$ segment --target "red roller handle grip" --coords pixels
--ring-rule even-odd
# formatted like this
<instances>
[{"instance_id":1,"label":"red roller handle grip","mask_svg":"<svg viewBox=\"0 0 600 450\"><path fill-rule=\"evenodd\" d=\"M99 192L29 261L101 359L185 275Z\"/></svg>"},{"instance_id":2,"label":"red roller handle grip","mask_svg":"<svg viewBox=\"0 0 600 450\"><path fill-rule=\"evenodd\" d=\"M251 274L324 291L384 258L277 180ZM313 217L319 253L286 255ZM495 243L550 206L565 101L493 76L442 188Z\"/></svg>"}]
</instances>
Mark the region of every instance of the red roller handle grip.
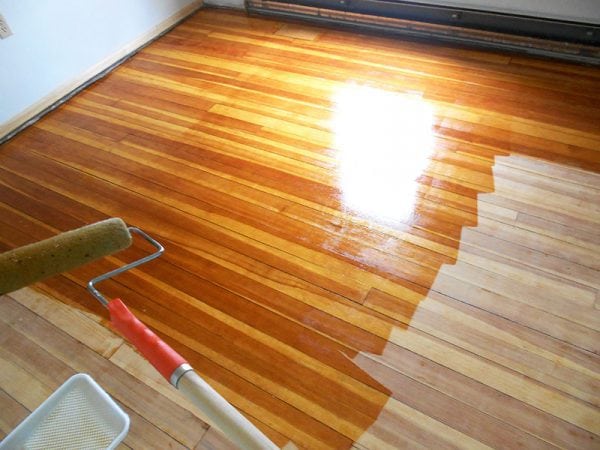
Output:
<instances>
[{"instance_id":1,"label":"red roller handle grip","mask_svg":"<svg viewBox=\"0 0 600 450\"><path fill-rule=\"evenodd\" d=\"M125 305L121 300L117 298L108 303L108 308L110 313L112 325L130 342L139 350L142 354L161 374L169 383L172 372L187 361L161 339L137 318Z\"/></svg>"}]
</instances>

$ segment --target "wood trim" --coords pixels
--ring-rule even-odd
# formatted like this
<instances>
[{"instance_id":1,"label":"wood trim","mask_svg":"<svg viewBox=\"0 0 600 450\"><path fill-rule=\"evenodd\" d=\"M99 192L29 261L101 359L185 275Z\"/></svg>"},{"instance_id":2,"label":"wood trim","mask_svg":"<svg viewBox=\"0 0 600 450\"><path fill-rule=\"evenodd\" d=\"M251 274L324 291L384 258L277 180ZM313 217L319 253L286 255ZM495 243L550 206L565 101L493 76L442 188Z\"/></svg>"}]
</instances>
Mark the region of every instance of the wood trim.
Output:
<instances>
[{"instance_id":1,"label":"wood trim","mask_svg":"<svg viewBox=\"0 0 600 450\"><path fill-rule=\"evenodd\" d=\"M153 28L108 57L104 59L73 79L61 85L45 96L8 121L0 125L0 144L7 140L24 128L32 124L45 114L55 108L75 94L112 70L149 43L195 12L203 6L203 0L194 0L193 2L155 26Z\"/></svg>"}]
</instances>

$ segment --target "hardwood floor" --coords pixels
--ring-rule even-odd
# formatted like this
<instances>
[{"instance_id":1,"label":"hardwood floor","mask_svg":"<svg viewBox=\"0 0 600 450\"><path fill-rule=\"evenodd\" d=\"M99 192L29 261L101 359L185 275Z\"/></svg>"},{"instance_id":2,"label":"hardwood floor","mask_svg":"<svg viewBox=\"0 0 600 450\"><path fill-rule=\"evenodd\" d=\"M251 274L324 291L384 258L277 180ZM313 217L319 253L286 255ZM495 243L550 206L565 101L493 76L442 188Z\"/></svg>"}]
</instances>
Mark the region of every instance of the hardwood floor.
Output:
<instances>
[{"instance_id":1,"label":"hardwood floor","mask_svg":"<svg viewBox=\"0 0 600 450\"><path fill-rule=\"evenodd\" d=\"M300 448L598 448L600 431L600 69L583 66L377 37L248 17L242 13L205 9L0 148L0 249L9 249L114 215L145 230L166 246L165 256L100 287L108 296L118 296L192 363L207 380L280 446L291 442ZM73 371L93 371L134 417L128 447L155 447L222 448L221 436L186 408L125 344L102 326L106 311L84 290L87 280L146 253L145 245L137 242L130 250L35 285L63 304L24 290L0 301L1 427L5 433Z\"/></svg>"}]
</instances>

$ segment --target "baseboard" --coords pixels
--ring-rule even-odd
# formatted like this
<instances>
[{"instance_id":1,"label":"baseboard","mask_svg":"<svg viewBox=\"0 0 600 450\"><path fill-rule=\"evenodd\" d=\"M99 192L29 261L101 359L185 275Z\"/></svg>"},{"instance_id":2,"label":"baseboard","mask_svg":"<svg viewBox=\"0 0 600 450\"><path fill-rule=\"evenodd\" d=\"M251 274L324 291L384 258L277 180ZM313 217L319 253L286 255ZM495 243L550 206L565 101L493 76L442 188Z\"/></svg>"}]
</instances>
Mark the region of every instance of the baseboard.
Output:
<instances>
[{"instance_id":1,"label":"baseboard","mask_svg":"<svg viewBox=\"0 0 600 450\"><path fill-rule=\"evenodd\" d=\"M217 7L230 8L240 9L244 9L244 0L205 0L205 6Z\"/></svg>"},{"instance_id":2,"label":"baseboard","mask_svg":"<svg viewBox=\"0 0 600 450\"><path fill-rule=\"evenodd\" d=\"M600 65L600 47L595 30L600 28L595 25L590 26L582 24L552 21L523 17L502 16L499 27L506 31L491 31L495 26L485 27L485 20L492 21L501 15L483 12L475 14L470 11L456 10L457 17L456 24L449 24L441 18L451 15L455 9L442 8L438 11L440 20L437 20L435 14L406 18L399 12L406 5L412 9L413 4L409 2L378 0L356 0L341 2L334 0L247 0L247 10L249 14L275 17L281 19L304 21L308 23L340 27L365 33L373 33L427 41L435 40L466 47L522 53L591 65ZM545 27L557 22L554 32L567 37L561 39L550 34L543 36ZM525 32L534 21L537 28L531 25L531 31L536 31L541 36L528 36ZM481 18L482 30L474 25ZM468 20L464 25L458 24L465 16ZM322 4L331 4L330 8L321 7ZM512 33L508 27L507 22L514 28ZM396 8L389 11L382 6ZM517 27L517 20L522 20Z\"/></svg>"},{"instance_id":3,"label":"baseboard","mask_svg":"<svg viewBox=\"0 0 600 450\"><path fill-rule=\"evenodd\" d=\"M191 4L174 14L115 53L111 55L70 81L60 86L44 97L7 122L0 125L0 144L4 142L26 127L32 124L45 114L61 104L69 98L109 72L138 51L202 7L204 0L194 0Z\"/></svg>"}]
</instances>

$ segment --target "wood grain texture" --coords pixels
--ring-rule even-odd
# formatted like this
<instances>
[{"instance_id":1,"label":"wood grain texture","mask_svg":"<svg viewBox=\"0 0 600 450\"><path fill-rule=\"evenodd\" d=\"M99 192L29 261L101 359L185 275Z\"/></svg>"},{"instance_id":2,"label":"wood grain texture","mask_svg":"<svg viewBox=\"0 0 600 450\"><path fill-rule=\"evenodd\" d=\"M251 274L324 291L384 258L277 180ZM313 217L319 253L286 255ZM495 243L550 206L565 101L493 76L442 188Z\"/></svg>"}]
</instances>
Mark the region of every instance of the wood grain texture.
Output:
<instances>
[{"instance_id":1,"label":"wood grain texture","mask_svg":"<svg viewBox=\"0 0 600 450\"><path fill-rule=\"evenodd\" d=\"M145 230L166 245L165 257L100 286L108 296L120 296L135 313L186 357L212 385L278 444L309 448L596 448L600 437L600 316L598 306L600 283L600 71L595 68L355 34L205 9L148 47L118 69L0 148L0 249L9 249L114 215ZM28 374L32 389L22 393L3 376L0 423L3 432L59 379L46 379L18 355L43 351L61 374L90 367L115 375L132 392L140 390L138 402L116 395L141 421L127 445L142 448L146 426L167 442L190 448L222 448L222 437L152 373L120 339L104 328L106 313L83 288L89 279L148 252L137 240L129 250L40 283L37 287L65 304L18 292L2 304L3 345L0 362L9 374ZM46 343L43 333L71 336ZM169 407L177 424L165 417ZM69 352L77 341L84 349Z\"/></svg>"},{"instance_id":2,"label":"wood grain texture","mask_svg":"<svg viewBox=\"0 0 600 450\"><path fill-rule=\"evenodd\" d=\"M26 289L2 298L2 345L0 349L2 357L2 372L7 379L2 381L1 389L16 403L22 405L30 411L34 409L72 375L78 372L89 373L120 405L131 418L130 432L124 442L125 446L133 448L190 448L200 441L208 426L196 417L114 365L87 345L94 341L96 348L105 344L100 336L109 332L102 326L71 307L62 305L46 296ZM46 313L54 306L61 312L69 311L71 315L70 325L65 332L50 323L53 318ZM75 337L90 330L98 331L87 336L87 344L80 343ZM37 306L44 305L44 311L23 306L33 298ZM142 359L137 354L132 359ZM9 409L4 414L9 418Z\"/></svg>"}]
</instances>

